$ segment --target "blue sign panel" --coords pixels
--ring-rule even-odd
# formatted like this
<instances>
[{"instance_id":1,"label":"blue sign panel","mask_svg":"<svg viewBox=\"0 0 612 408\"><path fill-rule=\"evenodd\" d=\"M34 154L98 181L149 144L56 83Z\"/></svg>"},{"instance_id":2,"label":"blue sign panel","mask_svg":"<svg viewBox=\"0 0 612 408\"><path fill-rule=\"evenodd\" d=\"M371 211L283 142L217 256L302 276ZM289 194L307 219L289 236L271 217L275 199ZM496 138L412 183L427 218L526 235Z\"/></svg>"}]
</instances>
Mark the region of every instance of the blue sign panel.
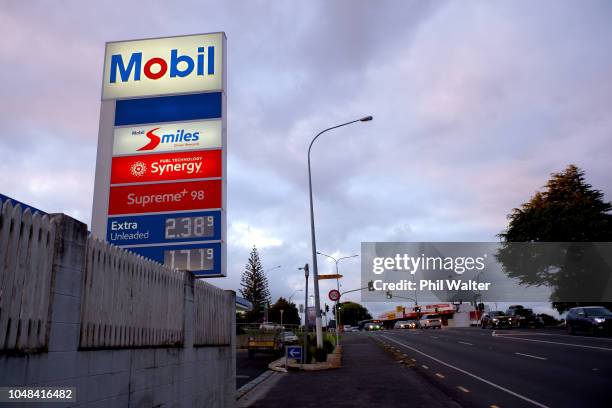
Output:
<instances>
[{"instance_id":1,"label":"blue sign panel","mask_svg":"<svg viewBox=\"0 0 612 408\"><path fill-rule=\"evenodd\" d=\"M287 354L288 358L299 360L303 359L302 358L302 347L300 346L287 346Z\"/></svg>"},{"instance_id":2,"label":"blue sign panel","mask_svg":"<svg viewBox=\"0 0 612 408\"><path fill-rule=\"evenodd\" d=\"M115 120L115 126L180 121L202 119L221 118L222 110L222 95L219 91L218 92L206 93L135 99L118 100L116 103Z\"/></svg>"},{"instance_id":3,"label":"blue sign panel","mask_svg":"<svg viewBox=\"0 0 612 408\"><path fill-rule=\"evenodd\" d=\"M206 211L182 213L158 214L134 216L109 217L107 223L107 241L118 246L180 242L203 241L216 241L221 240L221 210L215 211Z\"/></svg>"},{"instance_id":4,"label":"blue sign panel","mask_svg":"<svg viewBox=\"0 0 612 408\"><path fill-rule=\"evenodd\" d=\"M131 251L172 268L187 270L191 271L196 277L202 277L220 275L222 274L222 255L221 242L213 243L183 244L157 246L126 248L125 249Z\"/></svg>"}]
</instances>

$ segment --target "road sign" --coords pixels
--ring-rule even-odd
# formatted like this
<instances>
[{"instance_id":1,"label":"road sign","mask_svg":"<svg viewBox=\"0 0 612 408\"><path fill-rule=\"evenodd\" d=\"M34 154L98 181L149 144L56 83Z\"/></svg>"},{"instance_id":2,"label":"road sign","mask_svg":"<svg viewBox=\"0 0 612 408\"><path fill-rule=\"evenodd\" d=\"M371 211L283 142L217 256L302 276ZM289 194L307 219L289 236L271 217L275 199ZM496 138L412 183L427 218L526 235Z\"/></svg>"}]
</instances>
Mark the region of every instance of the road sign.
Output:
<instances>
[{"instance_id":1,"label":"road sign","mask_svg":"<svg viewBox=\"0 0 612 408\"><path fill-rule=\"evenodd\" d=\"M319 280L330 279L339 279L343 277L343 275L337 274L330 274L328 275L319 275L318 278Z\"/></svg>"},{"instance_id":2,"label":"road sign","mask_svg":"<svg viewBox=\"0 0 612 408\"><path fill-rule=\"evenodd\" d=\"M332 291L331 289L328 295L330 300L334 301L338 301L339 300L341 296L339 291L334 289Z\"/></svg>"},{"instance_id":3,"label":"road sign","mask_svg":"<svg viewBox=\"0 0 612 408\"><path fill-rule=\"evenodd\" d=\"M288 358L294 359L297 360L301 360L302 358L302 346L287 346L286 349L287 354Z\"/></svg>"}]
</instances>

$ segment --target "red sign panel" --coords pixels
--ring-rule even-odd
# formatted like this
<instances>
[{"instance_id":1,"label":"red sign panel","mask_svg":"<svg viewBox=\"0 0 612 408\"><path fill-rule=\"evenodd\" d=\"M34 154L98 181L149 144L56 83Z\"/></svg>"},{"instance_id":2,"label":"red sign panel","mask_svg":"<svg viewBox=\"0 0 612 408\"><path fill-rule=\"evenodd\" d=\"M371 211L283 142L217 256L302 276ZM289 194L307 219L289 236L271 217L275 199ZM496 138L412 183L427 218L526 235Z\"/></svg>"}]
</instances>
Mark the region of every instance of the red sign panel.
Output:
<instances>
[{"instance_id":1,"label":"red sign panel","mask_svg":"<svg viewBox=\"0 0 612 408\"><path fill-rule=\"evenodd\" d=\"M330 299L330 300L334 301L338 301L340 298L340 292L336 290L330 290L329 294L328 295Z\"/></svg>"},{"instance_id":2,"label":"red sign panel","mask_svg":"<svg viewBox=\"0 0 612 408\"><path fill-rule=\"evenodd\" d=\"M200 181L122 186L110 186L109 215L191 210L199 210L215 208L221 208L222 202L222 180Z\"/></svg>"},{"instance_id":3,"label":"red sign panel","mask_svg":"<svg viewBox=\"0 0 612 408\"><path fill-rule=\"evenodd\" d=\"M121 157L114 157L112 161L111 184L131 183L206 178L222 177L222 150L208 150L206 151L177 152L162 154L156 154Z\"/></svg>"}]
</instances>

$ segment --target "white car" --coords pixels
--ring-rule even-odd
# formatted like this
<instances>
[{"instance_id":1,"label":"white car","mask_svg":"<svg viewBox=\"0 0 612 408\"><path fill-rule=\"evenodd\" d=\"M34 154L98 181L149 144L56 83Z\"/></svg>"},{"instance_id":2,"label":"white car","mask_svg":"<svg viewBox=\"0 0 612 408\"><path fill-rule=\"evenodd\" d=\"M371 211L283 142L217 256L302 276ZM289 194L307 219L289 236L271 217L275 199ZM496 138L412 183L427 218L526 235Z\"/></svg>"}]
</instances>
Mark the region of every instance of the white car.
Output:
<instances>
[{"instance_id":1,"label":"white car","mask_svg":"<svg viewBox=\"0 0 612 408\"><path fill-rule=\"evenodd\" d=\"M423 315L420 321L420 327L425 329L432 328L436 328L441 329L442 325L442 323L441 319L439 315Z\"/></svg>"}]
</instances>

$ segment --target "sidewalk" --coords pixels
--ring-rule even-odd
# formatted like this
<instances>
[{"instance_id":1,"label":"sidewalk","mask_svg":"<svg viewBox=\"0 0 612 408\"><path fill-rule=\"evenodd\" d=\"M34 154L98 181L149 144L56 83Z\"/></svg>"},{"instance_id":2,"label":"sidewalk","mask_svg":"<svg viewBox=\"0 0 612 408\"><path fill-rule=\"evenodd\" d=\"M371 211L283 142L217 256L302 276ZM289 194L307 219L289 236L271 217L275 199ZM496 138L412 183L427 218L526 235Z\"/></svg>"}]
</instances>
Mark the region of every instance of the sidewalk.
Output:
<instances>
[{"instance_id":1,"label":"sidewalk","mask_svg":"<svg viewBox=\"0 0 612 408\"><path fill-rule=\"evenodd\" d=\"M339 407L362 407L366 408L383 407L427 407L435 408L449 407L458 408L458 405L416 372L395 361L365 333L345 335L342 341L343 349L343 367L339 369L315 372L292 372L283 376L274 387L269 390L265 396L250 406L259 408L288 406L292 407L318 407L324 406Z\"/></svg>"}]
</instances>

